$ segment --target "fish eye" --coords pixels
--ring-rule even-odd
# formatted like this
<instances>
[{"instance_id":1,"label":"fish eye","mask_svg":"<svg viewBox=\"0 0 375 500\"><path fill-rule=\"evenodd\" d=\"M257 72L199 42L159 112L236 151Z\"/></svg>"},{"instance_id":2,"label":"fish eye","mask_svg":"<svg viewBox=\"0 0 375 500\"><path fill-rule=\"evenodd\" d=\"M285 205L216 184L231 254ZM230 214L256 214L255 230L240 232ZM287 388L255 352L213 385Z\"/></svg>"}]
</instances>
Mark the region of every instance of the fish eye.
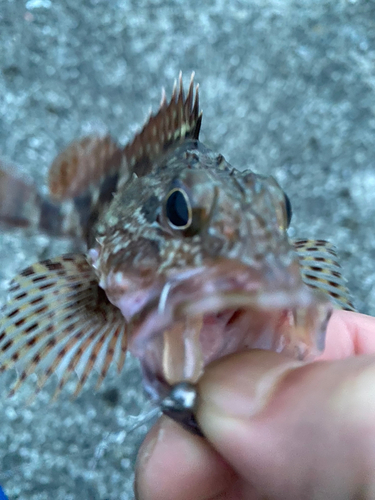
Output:
<instances>
[{"instance_id":1,"label":"fish eye","mask_svg":"<svg viewBox=\"0 0 375 500\"><path fill-rule=\"evenodd\" d=\"M287 227L289 227L291 221L292 215L292 209L290 200L288 196L284 192L285 202L285 209L286 213Z\"/></svg>"},{"instance_id":2,"label":"fish eye","mask_svg":"<svg viewBox=\"0 0 375 500\"><path fill-rule=\"evenodd\" d=\"M170 226L175 229L187 229L191 225L192 219L192 208L188 197L185 191L179 188L174 188L167 194L165 206L165 213L168 220Z\"/></svg>"}]
</instances>

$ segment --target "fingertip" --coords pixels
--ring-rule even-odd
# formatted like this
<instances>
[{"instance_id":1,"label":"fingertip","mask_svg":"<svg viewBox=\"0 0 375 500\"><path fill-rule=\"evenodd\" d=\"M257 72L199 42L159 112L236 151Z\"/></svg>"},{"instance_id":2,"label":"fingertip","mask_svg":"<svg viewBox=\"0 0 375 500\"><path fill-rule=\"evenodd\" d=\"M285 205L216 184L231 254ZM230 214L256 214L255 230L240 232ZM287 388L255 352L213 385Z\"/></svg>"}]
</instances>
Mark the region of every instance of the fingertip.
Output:
<instances>
[{"instance_id":1,"label":"fingertip","mask_svg":"<svg viewBox=\"0 0 375 500\"><path fill-rule=\"evenodd\" d=\"M271 398L283 378L292 370L304 365L304 363L273 352L261 350L251 350L229 356L209 366L199 383L200 404L198 411L198 416L206 409L215 412L222 413L230 417L247 419L260 412Z\"/></svg>"},{"instance_id":2,"label":"fingertip","mask_svg":"<svg viewBox=\"0 0 375 500\"><path fill-rule=\"evenodd\" d=\"M269 409L285 380L306 364L269 351L253 350L231 356L211 365L203 376L199 384L200 401L197 412L197 419L204 434L230 465L247 484L252 484L255 462L261 463L262 457L256 450L260 447L265 446L271 450L273 443L269 441L270 434L262 424L262 416L266 410L269 415ZM270 454L264 450L263 456Z\"/></svg>"},{"instance_id":3,"label":"fingertip","mask_svg":"<svg viewBox=\"0 0 375 500\"><path fill-rule=\"evenodd\" d=\"M364 354L370 354L375 353L375 318L359 313L339 310L335 310L331 317L327 327L326 344L323 354L317 359L322 360L326 360L343 359L353 355Z\"/></svg>"},{"instance_id":4,"label":"fingertip","mask_svg":"<svg viewBox=\"0 0 375 500\"><path fill-rule=\"evenodd\" d=\"M373 428L375 405L371 405L374 374L374 358L370 356L358 356L339 361L325 361L305 364L291 361L280 355L268 352L250 351L225 359L208 369L200 384L201 401L198 408L197 419L203 432L243 481L253 485L263 494L277 499L280 491L287 492L282 498L304 498L304 492L316 484L317 491L337 491L335 498L343 498L342 491L348 491L368 472L369 460L368 449L373 449ZM327 495L318 498L332 498Z\"/></svg>"},{"instance_id":5,"label":"fingertip","mask_svg":"<svg viewBox=\"0 0 375 500\"><path fill-rule=\"evenodd\" d=\"M140 448L137 461L135 489L138 500L205 500L217 497L230 487L235 478L235 474L219 455L209 445L206 440L197 436L190 434L170 419L166 417L162 417L159 423L151 431Z\"/></svg>"}]
</instances>

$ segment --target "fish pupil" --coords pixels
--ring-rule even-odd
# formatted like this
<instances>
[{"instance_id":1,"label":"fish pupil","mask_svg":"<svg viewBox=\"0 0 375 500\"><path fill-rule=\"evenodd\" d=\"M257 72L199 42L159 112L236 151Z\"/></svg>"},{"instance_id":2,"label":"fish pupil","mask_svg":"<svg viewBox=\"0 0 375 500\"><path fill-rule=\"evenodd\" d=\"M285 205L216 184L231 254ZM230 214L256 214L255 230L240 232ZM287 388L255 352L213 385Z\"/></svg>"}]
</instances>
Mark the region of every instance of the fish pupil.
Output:
<instances>
[{"instance_id":1,"label":"fish pupil","mask_svg":"<svg viewBox=\"0 0 375 500\"><path fill-rule=\"evenodd\" d=\"M169 195L166 205L166 214L169 221L173 226L180 227L184 227L188 225L189 219L189 209L188 204L186 198L183 193L179 190L175 190Z\"/></svg>"}]
</instances>

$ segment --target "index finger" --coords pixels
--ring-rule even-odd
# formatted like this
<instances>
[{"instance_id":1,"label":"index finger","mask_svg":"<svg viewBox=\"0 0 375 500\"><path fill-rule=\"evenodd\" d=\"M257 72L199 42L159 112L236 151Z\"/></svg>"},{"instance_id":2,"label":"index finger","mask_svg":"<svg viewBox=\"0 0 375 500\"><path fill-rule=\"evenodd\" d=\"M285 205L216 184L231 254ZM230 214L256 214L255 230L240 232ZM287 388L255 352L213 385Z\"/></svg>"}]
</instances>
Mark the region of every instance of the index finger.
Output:
<instances>
[{"instance_id":1,"label":"index finger","mask_svg":"<svg viewBox=\"0 0 375 500\"><path fill-rule=\"evenodd\" d=\"M343 359L350 356L362 354L375 354L375 318L363 314L352 312L335 310L330 319L327 329L325 350L322 355L317 358L319 360L326 360Z\"/></svg>"}]
</instances>

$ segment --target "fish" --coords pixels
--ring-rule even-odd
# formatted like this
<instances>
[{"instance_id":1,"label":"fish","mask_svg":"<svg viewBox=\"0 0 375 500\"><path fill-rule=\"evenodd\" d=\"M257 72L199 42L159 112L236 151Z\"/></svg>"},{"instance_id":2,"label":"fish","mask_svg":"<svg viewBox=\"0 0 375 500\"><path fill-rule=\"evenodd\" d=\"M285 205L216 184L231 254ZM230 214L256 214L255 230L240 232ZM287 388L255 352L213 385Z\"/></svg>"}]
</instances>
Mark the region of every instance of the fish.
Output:
<instances>
[{"instance_id":1,"label":"fish","mask_svg":"<svg viewBox=\"0 0 375 500\"><path fill-rule=\"evenodd\" d=\"M28 267L10 282L8 302L2 307L0 323L0 373L15 367L19 376L10 391L11 397L32 373L38 373L35 395L53 375L57 378L55 399L73 375L76 379L74 395L78 395L92 372L97 372L97 389L113 364L121 373L128 351L140 360L145 390L166 414L194 432L200 433L194 415L197 402L197 383L209 364L222 357L245 349L258 348L282 352L300 359L310 359L323 350L327 323L334 308L355 310L334 246L325 240L291 239L288 234L292 214L291 201L272 176L232 167L221 154L211 150L199 140L202 117L199 102L199 86L194 84L194 72L185 96L181 72L168 101L164 90L159 108L129 143L122 147L111 136L86 136L71 143L52 162L48 177L49 196L44 196L37 187L16 175L13 168L2 166L0 170L0 223L4 229L19 227L80 242L83 251L44 260Z\"/></svg>"}]
</instances>

